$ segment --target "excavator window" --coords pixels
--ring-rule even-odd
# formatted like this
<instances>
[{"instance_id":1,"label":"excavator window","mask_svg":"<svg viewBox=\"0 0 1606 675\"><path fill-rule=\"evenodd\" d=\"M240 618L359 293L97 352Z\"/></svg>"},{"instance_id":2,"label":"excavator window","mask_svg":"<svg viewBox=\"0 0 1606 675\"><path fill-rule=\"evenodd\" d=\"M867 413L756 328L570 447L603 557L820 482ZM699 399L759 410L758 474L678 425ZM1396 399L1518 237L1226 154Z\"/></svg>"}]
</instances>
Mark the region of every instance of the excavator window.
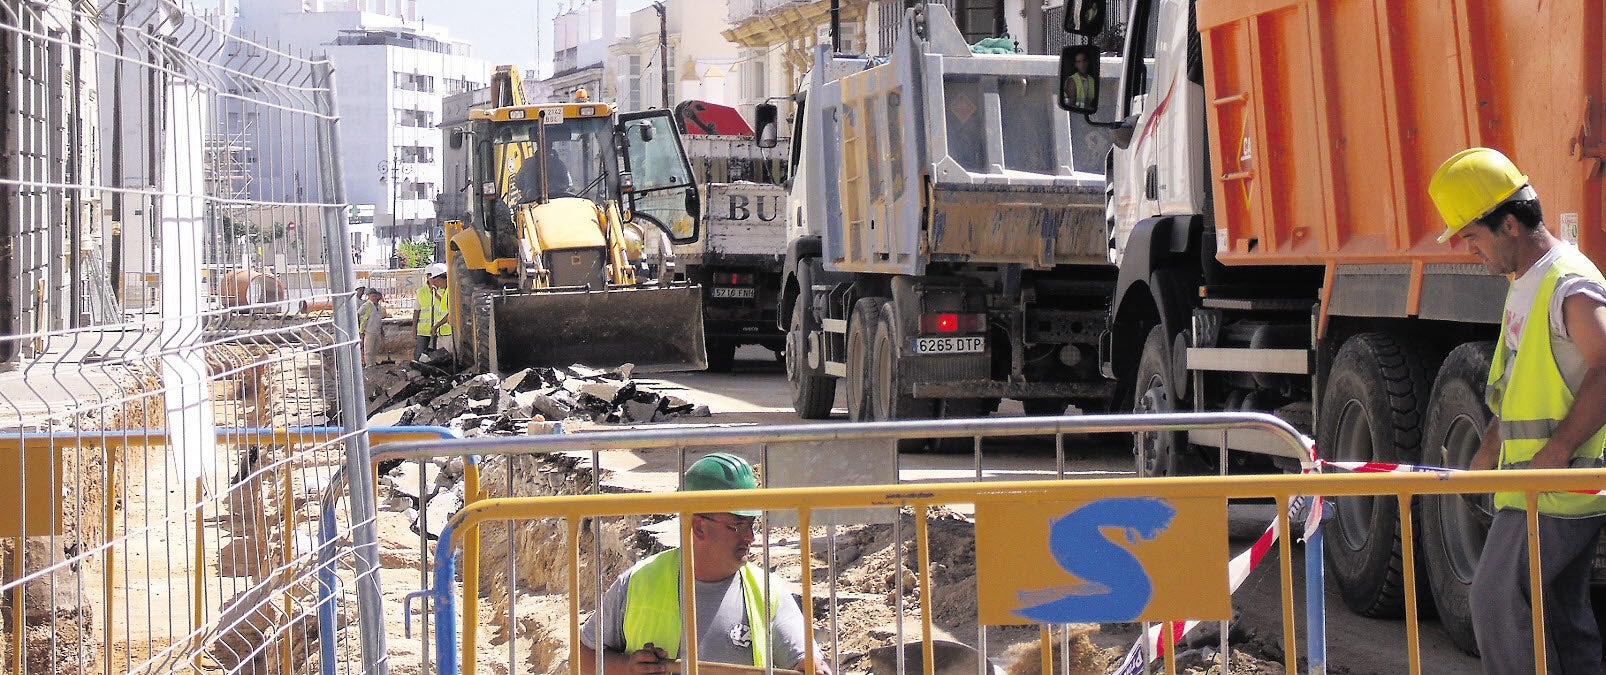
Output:
<instances>
[{"instance_id":1,"label":"excavator window","mask_svg":"<svg viewBox=\"0 0 1606 675\"><path fill-rule=\"evenodd\" d=\"M500 191L509 207L563 197L584 197L600 203L610 198L610 163L605 149L612 135L607 118L566 119L560 124L543 124L537 121L503 124L497 128L494 152L497 158Z\"/></svg>"}]
</instances>

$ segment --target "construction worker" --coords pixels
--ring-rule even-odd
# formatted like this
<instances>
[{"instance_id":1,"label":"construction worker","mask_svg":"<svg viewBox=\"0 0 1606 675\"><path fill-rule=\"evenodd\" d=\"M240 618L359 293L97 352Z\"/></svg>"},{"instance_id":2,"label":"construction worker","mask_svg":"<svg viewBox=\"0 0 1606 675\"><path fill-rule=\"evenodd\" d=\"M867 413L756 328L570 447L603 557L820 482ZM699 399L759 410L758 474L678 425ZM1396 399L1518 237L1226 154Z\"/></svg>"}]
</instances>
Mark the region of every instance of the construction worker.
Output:
<instances>
[{"instance_id":1,"label":"construction worker","mask_svg":"<svg viewBox=\"0 0 1606 675\"><path fill-rule=\"evenodd\" d=\"M1097 106L1097 82L1091 71L1091 56L1089 51L1083 50L1073 53L1073 64L1075 71L1068 77L1064 92L1072 97L1070 108L1078 110L1095 110Z\"/></svg>"},{"instance_id":2,"label":"construction worker","mask_svg":"<svg viewBox=\"0 0 1606 675\"><path fill-rule=\"evenodd\" d=\"M450 338L452 330L449 320L449 296L447 292L447 269L445 263L433 263L426 267L427 282L416 291L417 307L414 312L414 322L416 329L416 337L413 360L420 360L424 354L434 349L451 349Z\"/></svg>"},{"instance_id":3,"label":"construction worker","mask_svg":"<svg viewBox=\"0 0 1606 675\"><path fill-rule=\"evenodd\" d=\"M1448 226L1440 241L1454 237L1467 244L1491 272L1512 277L1485 395L1493 415L1470 467L1481 470L1600 468L1606 437L1606 281L1599 270L1576 247L1555 237L1545 226L1538 196L1528 180L1504 154L1488 148L1471 148L1450 158L1434 174L1427 189ZM1590 601L1590 569L1606 514L1606 497L1554 492L1538 496L1539 543L1548 664L1552 672L1602 673L1602 642ZM1497 492L1494 497L1496 511L1471 587L1471 608L1476 639L1486 673L1532 673L1534 664L1525 497L1522 492Z\"/></svg>"},{"instance_id":4,"label":"construction worker","mask_svg":"<svg viewBox=\"0 0 1606 675\"><path fill-rule=\"evenodd\" d=\"M804 662L805 636L809 628L797 605L778 580L771 580L768 607L764 607L764 571L748 561L758 511L737 510L729 512L700 513L692 515L692 574L695 580L699 661L763 667L768 658L776 668L801 668ZM604 672L613 675L650 675L668 672L668 666L684 652L680 590L682 549L673 549L648 557L621 574L603 595L599 608L581 628L581 672L596 672L595 646L601 638ZM757 485L751 466L739 456L715 452L694 462L685 473L686 490L756 489ZM830 671L816 651L815 675L830 675Z\"/></svg>"},{"instance_id":5,"label":"construction worker","mask_svg":"<svg viewBox=\"0 0 1606 675\"><path fill-rule=\"evenodd\" d=\"M377 288L365 290L365 300L359 309L359 334L364 366L376 364L382 340L382 328L383 320L387 315L382 306L383 293Z\"/></svg>"}]
</instances>

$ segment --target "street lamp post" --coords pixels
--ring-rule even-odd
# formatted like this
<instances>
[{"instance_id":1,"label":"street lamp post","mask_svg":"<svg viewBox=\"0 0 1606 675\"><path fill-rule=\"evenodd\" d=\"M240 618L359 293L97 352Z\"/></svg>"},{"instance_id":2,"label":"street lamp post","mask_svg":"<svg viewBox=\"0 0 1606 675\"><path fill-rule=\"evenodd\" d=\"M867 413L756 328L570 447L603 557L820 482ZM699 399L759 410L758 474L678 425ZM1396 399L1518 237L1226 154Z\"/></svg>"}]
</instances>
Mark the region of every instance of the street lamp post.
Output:
<instances>
[{"instance_id":1,"label":"street lamp post","mask_svg":"<svg viewBox=\"0 0 1606 675\"><path fill-rule=\"evenodd\" d=\"M661 105L663 109L670 109L669 92L669 79L670 69L667 48L667 9L662 1L652 4L658 15L660 24L659 43L659 51L661 96Z\"/></svg>"},{"instance_id":2,"label":"street lamp post","mask_svg":"<svg viewBox=\"0 0 1606 675\"><path fill-rule=\"evenodd\" d=\"M381 160L377 165L382 184L388 179L390 184L390 195L392 224L391 237L392 244L391 263L394 269L400 267L397 262L399 242L402 238L401 233L399 206L400 199L399 186L401 179L411 175L411 168L403 165L398 147L392 160Z\"/></svg>"}]
</instances>

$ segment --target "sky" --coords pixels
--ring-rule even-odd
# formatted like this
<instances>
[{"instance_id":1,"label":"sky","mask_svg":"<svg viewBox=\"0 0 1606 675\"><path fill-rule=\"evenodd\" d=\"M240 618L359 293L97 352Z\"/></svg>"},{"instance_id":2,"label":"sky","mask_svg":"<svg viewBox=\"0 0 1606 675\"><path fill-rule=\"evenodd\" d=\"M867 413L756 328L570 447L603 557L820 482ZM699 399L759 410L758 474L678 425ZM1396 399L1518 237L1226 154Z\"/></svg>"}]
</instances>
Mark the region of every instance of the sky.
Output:
<instances>
[{"instance_id":1,"label":"sky","mask_svg":"<svg viewBox=\"0 0 1606 675\"><path fill-rule=\"evenodd\" d=\"M542 75L550 75L553 24L557 15L573 7L583 6L597 0L419 0L419 11L425 23L444 25L452 36L470 41L473 45L473 55L495 64L516 64L523 72L539 62ZM638 9L650 4L649 0L616 0L620 9ZM539 43L539 58L537 54L537 39Z\"/></svg>"}]
</instances>

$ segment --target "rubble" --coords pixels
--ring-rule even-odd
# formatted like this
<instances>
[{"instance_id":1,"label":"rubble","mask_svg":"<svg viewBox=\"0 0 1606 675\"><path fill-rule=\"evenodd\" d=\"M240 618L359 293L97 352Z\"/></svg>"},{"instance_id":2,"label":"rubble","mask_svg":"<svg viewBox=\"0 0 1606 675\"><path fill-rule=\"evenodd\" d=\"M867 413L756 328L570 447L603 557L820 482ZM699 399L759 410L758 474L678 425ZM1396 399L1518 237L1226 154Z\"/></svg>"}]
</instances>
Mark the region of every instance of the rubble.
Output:
<instances>
[{"instance_id":1,"label":"rubble","mask_svg":"<svg viewBox=\"0 0 1606 675\"><path fill-rule=\"evenodd\" d=\"M524 434L530 421L585 420L601 424L633 424L662 422L679 418L711 416L708 407L652 390L649 385L624 376L630 369L603 371L576 365L565 368L538 368L522 370L504 379L489 373L473 375L450 372L431 364L446 364L438 360L427 362L413 361L373 366L365 370L370 426L445 426L460 430L467 437L496 433Z\"/></svg>"},{"instance_id":2,"label":"rubble","mask_svg":"<svg viewBox=\"0 0 1606 675\"><path fill-rule=\"evenodd\" d=\"M575 425L655 423L690 417L710 417L709 407L652 390L652 384L631 379L629 365L610 372L579 366L524 369L505 378L489 373L460 373L452 371L450 358L428 353L423 361L379 364L365 369L369 426L441 426L456 430L465 437L562 433L565 422ZM380 483L389 487L389 497L381 502L390 511L404 514L413 531L435 540L451 517L463 506L464 459L444 457L425 463L392 460L379 463Z\"/></svg>"}]
</instances>

